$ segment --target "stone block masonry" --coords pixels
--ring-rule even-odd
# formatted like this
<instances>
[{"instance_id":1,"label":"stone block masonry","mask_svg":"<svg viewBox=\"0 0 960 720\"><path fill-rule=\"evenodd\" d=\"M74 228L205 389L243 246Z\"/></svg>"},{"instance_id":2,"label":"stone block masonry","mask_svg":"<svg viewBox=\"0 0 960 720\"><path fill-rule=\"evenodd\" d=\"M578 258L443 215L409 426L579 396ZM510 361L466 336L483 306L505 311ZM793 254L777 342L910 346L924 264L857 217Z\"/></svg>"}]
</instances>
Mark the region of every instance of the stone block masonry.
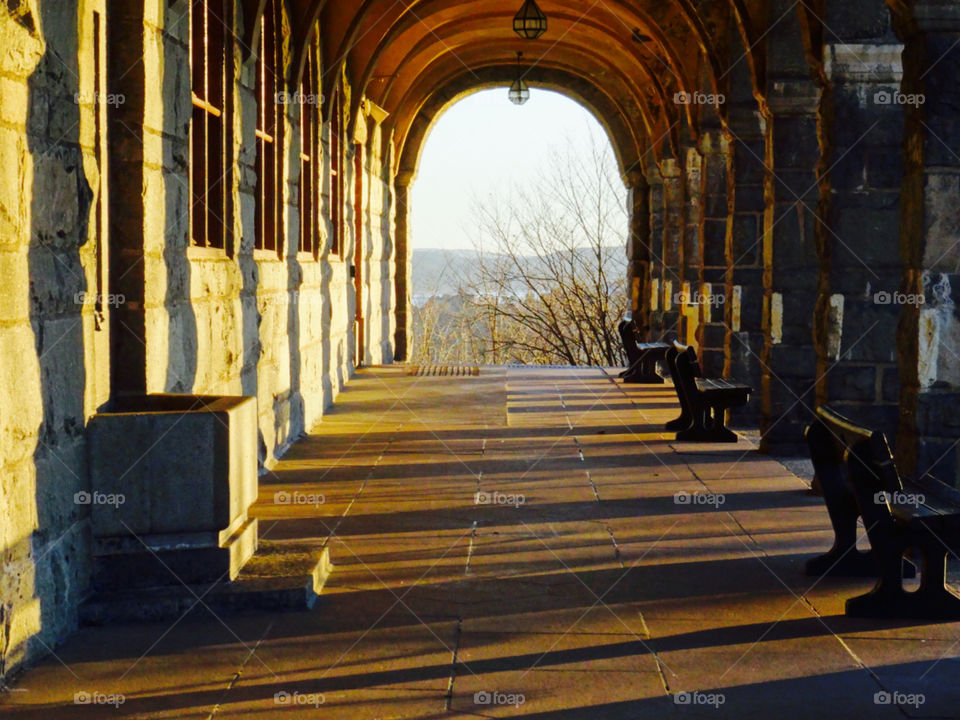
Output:
<instances>
[{"instance_id":1,"label":"stone block masonry","mask_svg":"<svg viewBox=\"0 0 960 720\"><path fill-rule=\"evenodd\" d=\"M0 367L0 679L56 645L78 626L78 607L93 588L92 505L81 501L95 492L88 464L88 422L130 392L248 396L253 404L254 453L262 473L329 408L358 363L391 362L394 350L392 136L363 104L364 145L332 139L326 122L318 176L330 178L332 153L343 152L345 179L341 252L331 254L330 185L322 184L320 246L315 253L299 252L300 113L315 107L286 102L282 116L281 254L255 250L256 157L254 127L256 58L245 49L244 3L227 4L229 72L225 195L229 249L201 248L192 243L191 212L199 203L191 193L190 129L192 113L188 2L81 0L38 0L0 8ZM356 242L361 243L366 345L356 349L356 293L351 274ZM283 64L293 67L292 19L283 11ZM365 159L356 172L352 158L359 151Z\"/></svg>"},{"instance_id":2,"label":"stone block masonry","mask_svg":"<svg viewBox=\"0 0 960 720\"><path fill-rule=\"evenodd\" d=\"M425 139L438 115L468 92L516 80L516 50L490 33L490 21L505 1L396 3L391 0L209 0L10 0L0 4L0 566L0 679L71 634L90 590L97 517L79 498L92 496L90 422L136 397L170 394L248 398L256 471L267 475L293 441L321 420L356 368L410 357L408 197ZM754 386L751 402L730 417L731 424L759 426L766 453L803 453L803 431L817 404L826 404L888 433L903 476L928 474L960 486L959 427L954 417L960 390L960 202L960 95L960 10L954 0L821 0L815 3L663 0L636 14L636 3L600 3L527 69L530 85L566 93L592 110L607 131L630 199L625 239L630 311L651 341L672 335L697 347L704 369Z\"/></svg>"}]
</instances>

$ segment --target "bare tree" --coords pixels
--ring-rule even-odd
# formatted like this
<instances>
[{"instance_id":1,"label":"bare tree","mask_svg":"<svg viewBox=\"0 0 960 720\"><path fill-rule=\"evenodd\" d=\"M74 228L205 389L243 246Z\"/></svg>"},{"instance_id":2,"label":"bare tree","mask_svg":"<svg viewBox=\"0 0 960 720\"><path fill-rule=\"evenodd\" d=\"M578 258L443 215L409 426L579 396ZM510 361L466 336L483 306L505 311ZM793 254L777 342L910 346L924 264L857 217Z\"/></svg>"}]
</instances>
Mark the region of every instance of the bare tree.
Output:
<instances>
[{"instance_id":1,"label":"bare tree","mask_svg":"<svg viewBox=\"0 0 960 720\"><path fill-rule=\"evenodd\" d=\"M465 278L464 293L473 297L485 322L475 325L488 361L533 364L620 365L623 358L616 326L627 307L625 244L628 220L623 186L617 176L611 148L594 143L588 154L590 163L582 165L583 153L570 146L548 158L538 183L522 189L513 187L508 196L475 203L476 225L480 233L477 248L479 261L472 277Z\"/></svg>"},{"instance_id":2,"label":"bare tree","mask_svg":"<svg viewBox=\"0 0 960 720\"><path fill-rule=\"evenodd\" d=\"M618 177L610 146L593 143L586 154L571 143L545 160L538 181L523 188L511 188L506 195L474 201L475 256L467 263L452 264L448 261L419 291L420 301L414 303L414 348L411 361L418 364L532 364L621 365L623 358L616 326L627 307L625 244L627 228L626 193ZM439 286L459 288L455 294Z\"/></svg>"}]
</instances>

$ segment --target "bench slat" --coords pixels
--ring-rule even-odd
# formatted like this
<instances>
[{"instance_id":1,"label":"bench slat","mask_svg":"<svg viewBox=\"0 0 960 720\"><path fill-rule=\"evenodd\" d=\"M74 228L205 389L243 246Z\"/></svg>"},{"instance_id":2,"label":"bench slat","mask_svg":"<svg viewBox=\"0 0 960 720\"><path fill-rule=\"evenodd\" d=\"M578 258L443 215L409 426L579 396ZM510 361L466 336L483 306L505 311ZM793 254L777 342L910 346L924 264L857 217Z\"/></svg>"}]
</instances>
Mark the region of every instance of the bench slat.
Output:
<instances>
[{"instance_id":1,"label":"bench slat","mask_svg":"<svg viewBox=\"0 0 960 720\"><path fill-rule=\"evenodd\" d=\"M730 390L748 392L752 392L752 387L747 385L732 383L723 379L695 378L697 389L703 392L714 390Z\"/></svg>"}]
</instances>

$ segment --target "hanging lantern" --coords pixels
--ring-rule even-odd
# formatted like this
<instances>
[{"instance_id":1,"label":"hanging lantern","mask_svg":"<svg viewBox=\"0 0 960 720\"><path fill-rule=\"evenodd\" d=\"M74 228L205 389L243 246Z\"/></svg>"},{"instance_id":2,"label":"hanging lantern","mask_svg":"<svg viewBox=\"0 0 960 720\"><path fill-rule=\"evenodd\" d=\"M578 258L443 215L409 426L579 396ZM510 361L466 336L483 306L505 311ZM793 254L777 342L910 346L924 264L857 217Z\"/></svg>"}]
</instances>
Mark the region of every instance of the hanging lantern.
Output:
<instances>
[{"instance_id":1,"label":"hanging lantern","mask_svg":"<svg viewBox=\"0 0 960 720\"><path fill-rule=\"evenodd\" d=\"M529 100L530 94L529 86L524 79L521 69L520 64L522 56L522 52L517 52L517 77L511 85L508 91L508 98L514 104L520 106Z\"/></svg>"},{"instance_id":2,"label":"hanging lantern","mask_svg":"<svg viewBox=\"0 0 960 720\"><path fill-rule=\"evenodd\" d=\"M527 0L514 17L513 24L513 29L517 34L526 39L531 40L539 38L547 29L547 18L537 5L534 0Z\"/></svg>"},{"instance_id":3,"label":"hanging lantern","mask_svg":"<svg viewBox=\"0 0 960 720\"><path fill-rule=\"evenodd\" d=\"M508 96L511 102L517 105L521 105L529 100L530 92L528 84L521 78L517 78L510 87L508 92Z\"/></svg>"}]
</instances>

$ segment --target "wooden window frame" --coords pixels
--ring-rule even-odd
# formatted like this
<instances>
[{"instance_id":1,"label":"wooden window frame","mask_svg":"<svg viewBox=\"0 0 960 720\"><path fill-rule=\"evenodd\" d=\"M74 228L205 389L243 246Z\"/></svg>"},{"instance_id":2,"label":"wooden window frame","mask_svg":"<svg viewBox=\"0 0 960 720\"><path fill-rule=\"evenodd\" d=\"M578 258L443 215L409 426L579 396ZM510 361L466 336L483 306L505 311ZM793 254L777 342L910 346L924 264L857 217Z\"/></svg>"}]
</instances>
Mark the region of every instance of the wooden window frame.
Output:
<instances>
[{"instance_id":1,"label":"wooden window frame","mask_svg":"<svg viewBox=\"0 0 960 720\"><path fill-rule=\"evenodd\" d=\"M345 171L344 162L345 144L342 137L343 115L343 88L337 87L332 100L330 115L329 135L330 169L331 176L330 191L330 211L332 228L330 246L330 255L338 259L342 259L344 246L344 200L345 190L344 181Z\"/></svg>"},{"instance_id":2,"label":"wooden window frame","mask_svg":"<svg viewBox=\"0 0 960 720\"><path fill-rule=\"evenodd\" d=\"M189 135L190 155L189 185L190 189L190 246L230 251L227 219L227 194L223 189L228 185L231 164L227 162L227 124L229 97L228 49L231 35L228 31L230 18L226 11L228 0L192 0L189 11L191 87L192 112Z\"/></svg>"},{"instance_id":3,"label":"wooden window frame","mask_svg":"<svg viewBox=\"0 0 960 720\"><path fill-rule=\"evenodd\" d=\"M257 182L255 207L256 229L254 241L254 249L275 252L278 258L283 258L282 193L282 172L284 104L278 100L280 94L286 90L283 80L282 45L279 31L282 26L282 0L267 0L260 31L256 78L257 118L255 133L256 141L256 168Z\"/></svg>"},{"instance_id":4,"label":"wooden window frame","mask_svg":"<svg viewBox=\"0 0 960 720\"><path fill-rule=\"evenodd\" d=\"M317 49L312 46L308 50L300 92L301 136L299 199L300 225L299 252L309 254L315 259L319 259L320 249L320 233L321 141L320 136L321 122L319 58Z\"/></svg>"}]
</instances>

